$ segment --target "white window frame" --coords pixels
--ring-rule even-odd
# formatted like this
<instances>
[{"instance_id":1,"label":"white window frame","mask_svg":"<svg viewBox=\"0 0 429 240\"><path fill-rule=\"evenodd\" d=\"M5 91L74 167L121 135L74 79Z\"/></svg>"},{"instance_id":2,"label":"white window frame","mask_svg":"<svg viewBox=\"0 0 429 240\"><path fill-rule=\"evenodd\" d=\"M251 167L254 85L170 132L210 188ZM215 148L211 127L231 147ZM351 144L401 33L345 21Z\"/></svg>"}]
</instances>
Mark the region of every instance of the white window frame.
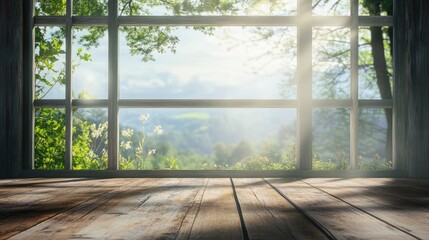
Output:
<instances>
[{"instance_id":1,"label":"white window frame","mask_svg":"<svg viewBox=\"0 0 429 240\"><path fill-rule=\"evenodd\" d=\"M393 16L358 16L359 0L350 0L350 16L312 16L312 0L297 0L297 14L292 16L118 16L118 0L108 0L108 16L73 16L72 9L72 0L66 0L66 16L34 16L34 2L29 0L26 6L27 13L31 18L31 27L24 28L29 32L24 42L31 47L24 53L27 63L25 76L27 84L23 92L31 102L29 111L33 114L26 119L29 131L26 136L34 143L34 111L38 108L64 108L66 113L66 145L65 168L66 172L72 170L72 110L77 107L92 108L108 108L108 170L118 170L119 148L119 133L118 112L120 108L293 108L297 109L297 170L311 170L312 164L312 111L316 108L350 108L350 160L351 168L355 170L358 157L358 120L359 110L365 108L393 108L393 100L363 100L358 97L358 38L359 27L366 26L393 26ZM118 70L119 26L276 26L292 26L297 28L297 100L252 100L190 99L161 99L157 100L137 99L119 99ZM339 26L350 28L350 99L312 100L312 51L305 50L312 47L312 29L321 26ZM72 59L72 29L76 26L106 26L108 30L108 100L80 100L72 99L71 63ZM54 26L65 27L66 70L65 99L34 99L34 30L35 26ZM34 170L34 147L31 143L27 148L30 154L24 159L23 169ZM263 173L260 176L268 176L273 174ZM394 153L392 162L396 162ZM233 171L227 171L233 174L238 174ZM178 170L173 172L187 172ZM393 150L395 145L393 141Z\"/></svg>"}]
</instances>

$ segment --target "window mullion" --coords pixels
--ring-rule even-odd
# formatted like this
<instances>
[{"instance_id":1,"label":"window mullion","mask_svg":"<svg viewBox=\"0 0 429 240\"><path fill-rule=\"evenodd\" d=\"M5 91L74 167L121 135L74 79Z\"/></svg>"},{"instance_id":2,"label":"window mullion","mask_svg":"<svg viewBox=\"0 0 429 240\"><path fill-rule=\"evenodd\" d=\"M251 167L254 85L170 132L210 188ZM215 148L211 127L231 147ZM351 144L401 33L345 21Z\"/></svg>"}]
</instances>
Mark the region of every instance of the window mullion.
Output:
<instances>
[{"instance_id":1,"label":"window mullion","mask_svg":"<svg viewBox=\"0 0 429 240\"><path fill-rule=\"evenodd\" d=\"M72 9L72 0L68 0L66 3L66 33L65 35L66 47L66 97L65 111L66 113L66 145L65 168L66 170L70 170L73 168L72 161L72 123L73 118L72 113L72 83L71 79L72 69L72 14L73 16Z\"/></svg>"},{"instance_id":2,"label":"window mullion","mask_svg":"<svg viewBox=\"0 0 429 240\"><path fill-rule=\"evenodd\" d=\"M358 87L358 4L359 4L358 0L350 0L351 10L351 24L350 47L351 51L350 54L351 84L351 88L352 108L350 112L350 165L352 169L357 169L358 149L358 126L359 122Z\"/></svg>"},{"instance_id":3,"label":"window mullion","mask_svg":"<svg viewBox=\"0 0 429 240\"><path fill-rule=\"evenodd\" d=\"M298 75L297 80L298 94L297 92L298 100L297 133L297 165L299 170L307 170L311 169L312 159L312 49L312 27L311 23L312 7L312 0L298 0L298 7L297 11L299 19L298 30L298 69L297 67Z\"/></svg>"},{"instance_id":4,"label":"window mullion","mask_svg":"<svg viewBox=\"0 0 429 240\"><path fill-rule=\"evenodd\" d=\"M108 0L108 47L109 51L108 56L108 85L108 133L108 170L118 170L118 152L119 144L118 133L119 129L118 122L118 56L118 0Z\"/></svg>"}]
</instances>

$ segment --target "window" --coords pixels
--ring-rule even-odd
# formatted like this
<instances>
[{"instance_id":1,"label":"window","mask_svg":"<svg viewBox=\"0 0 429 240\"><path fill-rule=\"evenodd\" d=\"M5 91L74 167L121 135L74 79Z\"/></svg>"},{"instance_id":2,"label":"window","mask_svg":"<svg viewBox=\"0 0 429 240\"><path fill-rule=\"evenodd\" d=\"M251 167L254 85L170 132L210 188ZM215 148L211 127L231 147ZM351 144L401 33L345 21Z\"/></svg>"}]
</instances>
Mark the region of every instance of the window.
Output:
<instances>
[{"instance_id":1,"label":"window","mask_svg":"<svg viewBox=\"0 0 429 240\"><path fill-rule=\"evenodd\" d=\"M135 0L84 0L52 1L40 0L35 2L33 67L34 123L33 167L37 169L112 170L329 170L346 169L379 170L392 169L393 76L392 63L392 3L388 1L379 4L369 1L347 0L219 1L178 1L174 2Z\"/></svg>"}]
</instances>

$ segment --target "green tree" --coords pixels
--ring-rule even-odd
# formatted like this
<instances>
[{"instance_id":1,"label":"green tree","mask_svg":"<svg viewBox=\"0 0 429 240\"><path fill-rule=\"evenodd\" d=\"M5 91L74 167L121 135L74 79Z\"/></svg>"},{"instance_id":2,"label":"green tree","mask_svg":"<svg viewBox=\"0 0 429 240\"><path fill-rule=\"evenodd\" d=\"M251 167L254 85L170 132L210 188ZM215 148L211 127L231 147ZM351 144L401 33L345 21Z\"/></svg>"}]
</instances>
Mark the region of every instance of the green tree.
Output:
<instances>
[{"instance_id":1,"label":"green tree","mask_svg":"<svg viewBox=\"0 0 429 240\"><path fill-rule=\"evenodd\" d=\"M65 84L65 29L61 27L52 28L48 27L35 27L35 99L44 99L51 93ZM59 169L64 168L65 145L65 115L63 109L44 109L36 112L35 133L35 167L41 169ZM105 168L107 161L106 149L107 132L102 125L94 126L95 121L76 114L74 117L73 138L73 167L77 169L100 169ZM120 15L148 14L154 8L162 7L174 15L223 14L231 14L237 10L234 6L235 1L198 1L192 2L187 0L179 1L147 0L120 0ZM171 27L153 27L125 27L121 28L125 35L131 54L141 56L142 61L155 61L154 54L169 51L174 52L176 45L179 41L178 37L173 35ZM101 27L89 28L82 32L82 28L76 27L73 31L73 40L83 47L76 50L76 60L72 64L72 70L76 69L80 64L91 60L91 55L86 51L98 46L102 37L106 34L107 28ZM79 16L101 16L107 14L107 0L73 0L73 14ZM35 5L35 15L60 16L66 13L66 0L38 0ZM195 27L195 29L210 34L212 28L205 28ZM131 165L126 162L120 162L123 168L129 169ZM100 133L100 128L104 128L102 135L93 136L94 131ZM86 94L80 93L73 93L77 98L81 98Z\"/></svg>"}]
</instances>

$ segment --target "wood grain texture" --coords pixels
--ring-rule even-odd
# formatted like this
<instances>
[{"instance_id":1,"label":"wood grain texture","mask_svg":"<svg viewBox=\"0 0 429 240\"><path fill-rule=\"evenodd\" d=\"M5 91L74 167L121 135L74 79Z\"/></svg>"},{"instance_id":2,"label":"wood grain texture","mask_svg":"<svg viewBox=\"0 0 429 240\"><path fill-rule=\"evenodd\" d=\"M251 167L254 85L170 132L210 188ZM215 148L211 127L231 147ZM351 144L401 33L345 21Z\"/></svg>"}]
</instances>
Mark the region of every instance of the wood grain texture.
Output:
<instances>
[{"instance_id":1,"label":"wood grain texture","mask_svg":"<svg viewBox=\"0 0 429 240\"><path fill-rule=\"evenodd\" d=\"M410 234L422 239L426 239L429 235L429 208L428 199L429 195L427 190L415 190L412 184L405 187L395 187L395 182L366 179L354 180L339 180L331 181L328 179L309 179L305 181L319 188L342 199L347 202L354 205L375 216Z\"/></svg>"},{"instance_id":2,"label":"wood grain texture","mask_svg":"<svg viewBox=\"0 0 429 240\"><path fill-rule=\"evenodd\" d=\"M244 220L248 233L250 239L326 239L323 233L311 222L272 188L261 179L233 179L236 189L237 194L243 214Z\"/></svg>"},{"instance_id":3,"label":"wood grain texture","mask_svg":"<svg viewBox=\"0 0 429 240\"><path fill-rule=\"evenodd\" d=\"M0 178L12 177L16 176L19 168L21 157L21 122L22 124L21 111L22 71L22 1L4 0L0 2L0 96Z\"/></svg>"},{"instance_id":4,"label":"wood grain texture","mask_svg":"<svg viewBox=\"0 0 429 240\"><path fill-rule=\"evenodd\" d=\"M185 178L153 179L36 179L0 180L0 239L101 239L244 239L307 239L324 239L319 230L306 219L302 218L286 199L291 200L338 239L426 239L429 234L427 228L428 224L429 180L397 179L267 179L276 189L260 179L233 179L237 202L230 179Z\"/></svg>"},{"instance_id":5,"label":"wood grain texture","mask_svg":"<svg viewBox=\"0 0 429 240\"><path fill-rule=\"evenodd\" d=\"M429 21L429 15L427 11L429 8L429 1L425 0L414 0L412 1L405 1L405 10L407 43L406 46L408 53L408 57L406 65L407 69L406 82L407 80L407 88L403 90L407 92L407 143L407 158L409 162L409 173L411 177L429 177L429 149L428 145L429 139L429 106L429 66L429 28L426 26Z\"/></svg>"},{"instance_id":6,"label":"wood grain texture","mask_svg":"<svg viewBox=\"0 0 429 240\"><path fill-rule=\"evenodd\" d=\"M50 219L37 226L14 237L13 239L25 239L29 237L41 239L49 238L60 239L105 238L136 239L173 239L183 230L184 220L189 213L195 202L199 203L198 194L205 188L204 179L171 179L165 180L155 179L150 181L144 180L139 180L133 183L119 188L111 192L90 200Z\"/></svg>"},{"instance_id":7,"label":"wood grain texture","mask_svg":"<svg viewBox=\"0 0 429 240\"><path fill-rule=\"evenodd\" d=\"M44 187L38 188L36 182L33 184L37 187L28 186L26 188L28 192L6 197L0 198L0 239L5 239L34 226L41 222L46 220L58 214L76 206L94 197L99 196L120 186L136 180L124 179L117 179L116 181L102 180L56 182L51 184L47 183Z\"/></svg>"},{"instance_id":8,"label":"wood grain texture","mask_svg":"<svg viewBox=\"0 0 429 240\"><path fill-rule=\"evenodd\" d=\"M322 225L326 228L338 239L414 239L400 231L393 229L386 224L380 221L321 191L310 186L299 180L270 179L269 182L278 188L283 193L307 212Z\"/></svg>"},{"instance_id":9,"label":"wood grain texture","mask_svg":"<svg viewBox=\"0 0 429 240\"><path fill-rule=\"evenodd\" d=\"M233 194L233 190L229 179L209 179L207 186L203 195L201 203L191 230L190 239L242 239L242 231L240 223L240 220Z\"/></svg>"}]
</instances>

